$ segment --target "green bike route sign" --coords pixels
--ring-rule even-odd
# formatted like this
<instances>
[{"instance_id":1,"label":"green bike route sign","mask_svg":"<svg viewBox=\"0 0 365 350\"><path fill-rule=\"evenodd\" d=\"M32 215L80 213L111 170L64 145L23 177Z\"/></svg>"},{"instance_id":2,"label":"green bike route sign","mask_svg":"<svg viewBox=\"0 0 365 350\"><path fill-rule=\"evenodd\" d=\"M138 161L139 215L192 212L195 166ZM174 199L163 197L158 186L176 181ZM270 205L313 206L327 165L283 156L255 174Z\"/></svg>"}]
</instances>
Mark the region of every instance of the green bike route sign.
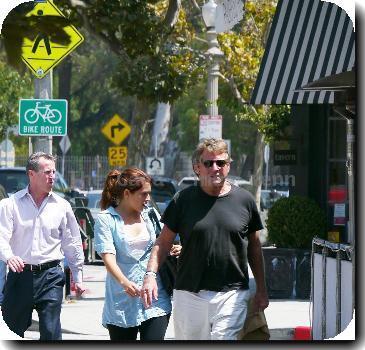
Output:
<instances>
[{"instance_id":1,"label":"green bike route sign","mask_svg":"<svg viewBox=\"0 0 365 350\"><path fill-rule=\"evenodd\" d=\"M65 136L67 133L67 100L61 99L21 99L19 105L19 135L28 136Z\"/></svg>"}]
</instances>

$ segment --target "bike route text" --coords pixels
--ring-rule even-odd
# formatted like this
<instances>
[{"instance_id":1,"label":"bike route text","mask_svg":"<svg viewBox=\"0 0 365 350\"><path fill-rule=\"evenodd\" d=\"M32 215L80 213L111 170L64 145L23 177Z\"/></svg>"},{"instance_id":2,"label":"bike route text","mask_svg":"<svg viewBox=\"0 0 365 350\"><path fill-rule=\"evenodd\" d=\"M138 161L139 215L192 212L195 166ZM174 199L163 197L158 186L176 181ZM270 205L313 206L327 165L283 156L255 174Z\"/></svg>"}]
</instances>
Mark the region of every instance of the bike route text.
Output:
<instances>
[{"instance_id":1,"label":"bike route text","mask_svg":"<svg viewBox=\"0 0 365 350\"><path fill-rule=\"evenodd\" d=\"M33 125L31 126L23 126L23 133L28 134L62 134L62 126L45 126Z\"/></svg>"}]
</instances>

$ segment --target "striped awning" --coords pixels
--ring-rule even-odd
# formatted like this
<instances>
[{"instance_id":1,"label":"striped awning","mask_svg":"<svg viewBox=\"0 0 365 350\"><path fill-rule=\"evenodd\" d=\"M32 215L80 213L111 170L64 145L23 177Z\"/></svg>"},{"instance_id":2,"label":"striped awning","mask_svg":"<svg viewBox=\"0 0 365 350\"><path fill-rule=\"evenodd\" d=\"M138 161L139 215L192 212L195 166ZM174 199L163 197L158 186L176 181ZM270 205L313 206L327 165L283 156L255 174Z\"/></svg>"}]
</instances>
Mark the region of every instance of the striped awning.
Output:
<instances>
[{"instance_id":1,"label":"striped awning","mask_svg":"<svg viewBox=\"0 0 365 350\"><path fill-rule=\"evenodd\" d=\"M249 103L256 105L261 104L293 104L334 103L334 93L329 91L301 91L301 87L321 78L355 69L355 35L352 22L344 10L332 3L319 0L279 0L262 61L258 77Z\"/></svg>"}]
</instances>

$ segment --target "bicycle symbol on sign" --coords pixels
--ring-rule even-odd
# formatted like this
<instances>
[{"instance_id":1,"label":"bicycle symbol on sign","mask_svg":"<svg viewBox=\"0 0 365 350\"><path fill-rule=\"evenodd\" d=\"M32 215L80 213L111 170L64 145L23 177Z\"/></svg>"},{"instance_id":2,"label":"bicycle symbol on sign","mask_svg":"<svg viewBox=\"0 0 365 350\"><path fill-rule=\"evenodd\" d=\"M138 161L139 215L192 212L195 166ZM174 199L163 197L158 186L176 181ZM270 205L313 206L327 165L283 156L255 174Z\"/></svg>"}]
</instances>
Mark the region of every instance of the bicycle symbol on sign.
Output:
<instances>
[{"instance_id":1,"label":"bicycle symbol on sign","mask_svg":"<svg viewBox=\"0 0 365 350\"><path fill-rule=\"evenodd\" d=\"M44 122L48 121L51 124L57 124L61 121L62 117L62 115L60 111L56 109L52 109L50 108L50 104L42 106L40 106L41 102L36 102L36 106L33 110L33 108L28 109L25 113L24 116L25 121L30 124L35 124L41 116Z\"/></svg>"}]
</instances>

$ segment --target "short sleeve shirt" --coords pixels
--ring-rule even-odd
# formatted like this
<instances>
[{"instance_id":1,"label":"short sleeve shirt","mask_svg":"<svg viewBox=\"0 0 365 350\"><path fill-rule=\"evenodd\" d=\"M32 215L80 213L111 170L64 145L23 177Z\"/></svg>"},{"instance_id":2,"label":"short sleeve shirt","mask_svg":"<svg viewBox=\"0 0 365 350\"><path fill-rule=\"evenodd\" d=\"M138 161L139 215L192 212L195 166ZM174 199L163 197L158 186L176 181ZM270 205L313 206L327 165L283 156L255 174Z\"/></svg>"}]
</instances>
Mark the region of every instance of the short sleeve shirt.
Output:
<instances>
[{"instance_id":1,"label":"short sleeve shirt","mask_svg":"<svg viewBox=\"0 0 365 350\"><path fill-rule=\"evenodd\" d=\"M233 185L227 194L217 197L206 194L199 185L189 187L177 193L166 209L161 220L166 225L174 232L179 234L182 246L182 250L179 259L175 288L192 292L197 292L201 290L222 291L239 288L248 289L247 247L248 241L248 235L263 228L258 210L253 197L249 192Z\"/></svg>"}]
</instances>

